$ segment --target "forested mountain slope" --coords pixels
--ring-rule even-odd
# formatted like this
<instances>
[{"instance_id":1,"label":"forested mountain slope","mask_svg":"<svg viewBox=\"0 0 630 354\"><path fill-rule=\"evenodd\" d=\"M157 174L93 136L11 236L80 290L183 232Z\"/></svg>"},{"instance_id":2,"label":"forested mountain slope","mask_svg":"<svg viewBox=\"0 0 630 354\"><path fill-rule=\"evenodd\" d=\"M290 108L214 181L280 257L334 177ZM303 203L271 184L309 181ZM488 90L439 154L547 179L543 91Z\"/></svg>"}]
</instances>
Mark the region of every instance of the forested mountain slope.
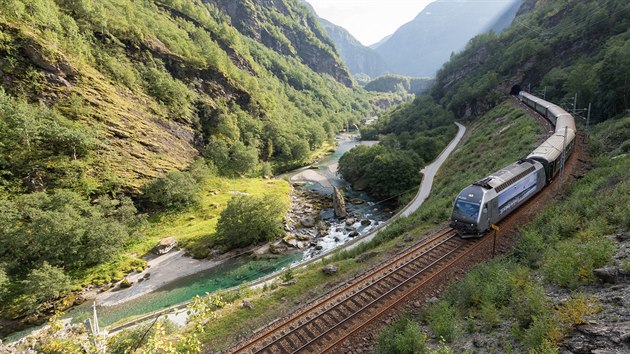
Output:
<instances>
[{"instance_id":1,"label":"forested mountain slope","mask_svg":"<svg viewBox=\"0 0 630 354\"><path fill-rule=\"evenodd\" d=\"M539 1L527 0L523 5L521 12L512 25L498 36L491 33L478 36L471 40L464 51L454 56L438 73L432 95L444 105L449 107L456 115L463 118L478 117L496 104L515 85L520 85L563 105L571 111L574 95L577 94L577 108L586 108L590 101L593 105L592 122L606 119L621 113L630 107L630 45L630 5L627 1L615 0L600 1L592 0L576 2L567 0L557 1Z\"/></svg>"},{"instance_id":2,"label":"forested mountain slope","mask_svg":"<svg viewBox=\"0 0 630 354\"><path fill-rule=\"evenodd\" d=\"M110 283L146 266L143 256L163 237L171 236L199 244L200 258L208 254L216 220L212 221L228 201L218 202L216 184L237 188L240 181L228 178L271 176L273 172L304 164L343 127L366 116L382 99L353 86L349 73L317 19L297 0L234 0L226 1L170 0L0 0L0 240L0 337L24 323L32 324L55 311L72 306L81 287ZM160 223L169 224L184 210L196 210L196 233L161 234ZM263 180L268 193L273 182Z\"/></svg>"},{"instance_id":3,"label":"forested mountain slope","mask_svg":"<svg viewBox=\"0 0 630 354\"><path fill-rule=\"evenodd\" d=\"M1 189L35 191L59 187L78 187L91 192L106 192L115 186L134 188L166 171L185 168L213 139L224 142L228 147L248 151L277 165L288 164L301 160L348 120L356 120L370 108L367 100L353 91L349 73L337 55L333 45L312 14L294 0L258 1L218 1L130 0L82 1L47 0L0 2L0 66L3 103L0 138ZM24 114L7 114L12 110Z\"/></svg>"}]
</instances>

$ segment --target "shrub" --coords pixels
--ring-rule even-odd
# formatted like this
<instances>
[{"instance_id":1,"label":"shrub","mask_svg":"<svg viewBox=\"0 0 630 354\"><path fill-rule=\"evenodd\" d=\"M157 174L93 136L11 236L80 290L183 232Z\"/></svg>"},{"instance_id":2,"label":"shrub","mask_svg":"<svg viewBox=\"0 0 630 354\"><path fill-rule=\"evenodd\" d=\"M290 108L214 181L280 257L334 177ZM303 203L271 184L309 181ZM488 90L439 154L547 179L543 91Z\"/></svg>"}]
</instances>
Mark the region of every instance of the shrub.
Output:
<instances>
[{"instance_id":1,"label":"shrub","mask_svg":"<svg viewBox=\"0 0 630 354\"><path fill-rule=\"evenodd\" d=\"M448 342L452 342L455 337L457 330L456 322L457 320L457 313L454 307L453 307L446 301L442 300L429 308L427 320L430 327L437 338L441 338Z\"/></svg>"},{"instance_id":2,"label":"shrub","mask_svg":"<svg viewBox=\"0 0 630 354\"><path fill-rule=\"evenodd\" d=\"M201 200L198 194L199 188L197 182L189 172L170 172L157 179L151 181L142 187L143 194L143 199L147 202L149 206L166 209L180 209L198 204Z\"/></svg>"},{"instance_id":3,"label":"shrub","mask_svg":"<svg viewBox=\"0 0 630 354\"><path fill-rule=\"evenodd\" d=\"M615 250L615 244L611 241L605 238L595 238L595 239L584 241L577 239L572 239L559 242L554 249L547 252L542 270L545 277L548 281L553 282L561 286L573 289L582 284L585 284L595 280L593 273L594 269L602 266L610 261Z\"/></svg>"},{"instance_id":4,"label":"shrub","mask_svg":"<svg viewBox=\"0 0 630 354\"><path fill-rule=\"evenodd\" d=\"M403 317L384 329L378 336L378 353L389 354L399 354L422 353L426 351L425 343L426 343L427 336L422 332L418 323L408 318Z\"/></svg>"},{"instance_id":5,"label":"shrub","mask_svg":"<svg viewBox=\"0 0 630 354\"><path fill-rule=\"evenodd\" d=\"M531 325L524 333L523 343L530 353L557 353L557 344L563 335L558 322L552 315L543 315L534 317Z\"/></svg>"},{"instance_id":6,"label":"shrub","mask_svg":"<svg viewBox=\"0 0 630 354\"><path fill-rule=\"evenodd\" d=\"M33 269L22 283L24 289L24 293L27 294L26 302L32 301L29 307L33 306L36 303L57 298L71 289L71 278L64 273L63 269L49 265L46 261L42 266L36 269Z\"/></svg>"},{"instance_id":7,"label":"shrub","mask_svg":"<svg viewBox=\"0 0 630 354\"><path fill-rule=\"evenodd\" d=\"M598 313L601 309L598 299L593 296L587 297L582 293L579 294L566 301L559 306L557 310L559 320L566 326L571 327L575 325L583 324L586 320L586 316Z\"/></svg>"},{"instance_id":8,"label":"shrub","mask_svg":"<svg viewBox=\"0 0 630 354\"><path fill-rule=\"evenodd\" d=\"M228 203L227 207L222 211L217 226L217 236L220 242L224 244L228 249L244 247L276 238L280 236L284 233L281 221L286 211L287 206L276 197L263 195L264 196L235 195Z\"/></svg>"}]
</instances>

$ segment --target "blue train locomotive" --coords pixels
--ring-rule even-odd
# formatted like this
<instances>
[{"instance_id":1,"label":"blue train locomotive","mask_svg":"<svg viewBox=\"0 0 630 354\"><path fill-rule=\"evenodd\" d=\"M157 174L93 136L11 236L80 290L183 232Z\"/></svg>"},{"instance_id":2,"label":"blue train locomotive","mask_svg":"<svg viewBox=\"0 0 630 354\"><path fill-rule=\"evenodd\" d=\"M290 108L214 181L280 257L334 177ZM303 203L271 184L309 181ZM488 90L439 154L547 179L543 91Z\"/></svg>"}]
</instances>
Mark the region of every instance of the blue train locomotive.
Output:
<instances>
[{"instance_id":1,"label":"blue train locomotive","mask_svg":"<svg viewBox=\"0 0 630 354\"><path fill-rule=\"evenodd\" d=\"M518 161L466 187L457 197L454 204L451 217L451 227L455 228L461 237L479 237L486 233L492 224L497 223L541 190L556 176L564 162L572 151L575 138L575 125L573 117L568 113L558 106L525 92L519 92L519 99L545 117L555 126L555 132L524 159Z\"/></svg>"}]
</instances>

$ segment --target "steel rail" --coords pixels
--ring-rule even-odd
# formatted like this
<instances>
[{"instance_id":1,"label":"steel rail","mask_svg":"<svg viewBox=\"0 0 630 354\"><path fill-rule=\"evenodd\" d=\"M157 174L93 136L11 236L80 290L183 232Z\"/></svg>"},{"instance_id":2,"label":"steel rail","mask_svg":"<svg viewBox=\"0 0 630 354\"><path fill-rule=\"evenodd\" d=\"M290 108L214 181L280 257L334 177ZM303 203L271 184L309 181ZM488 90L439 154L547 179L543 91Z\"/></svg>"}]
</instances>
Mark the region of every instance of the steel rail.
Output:
<instances>
[{"instance_id":1,"label":"steel rail","mask_svg":"<svg viewBox=\"0 0 630 354\"><path fill-rule=\"evenodd\" d=\"M231 351L235 353L242 352L267 338L268 337L282 328L317 310L326 303L336 300L352 290L353 287L373 277L377 274L382 272L408 257L417 258L414 253L422 250L441 238L455 231L450 227L438 231L425 238L407 250L401 253L395 257L383 263L379 266L366 272L357 278L352 280L352 284L345 284L338 288L321 297L318 301L312 304L307 308L293 315L278 326L274 328L270 328L260 334L256 335L252 339ZM273 321L277 323L281 321Z\"/></svg>"},{"instance_id":2,"label":"steel rail","mask_svg":"<svg viewBox=\"0 0 630 354\"><path fill-rule=\"evenodd\" d=\"M471 245L463 253L459 255L426 279L415 285L402 296L392 303L382 309L355 328L347 332L338 339L330 344L318 353L326 353L338 345L352 335L366 326L371 323L384 313L396 306L417 290L425 285L430 281L450 268L462 259L470 254L484 244L487 243L489 238L482 238L469 241L468 245Z\"/></svg>"},{"instance_id":3,"label":"steel rail","mask_svg":"<svg viewBox=\"0 0 630 354\"><path fill-rule=\"evenodd\" d=\"M276 344L292 333L295 333L299 330L319 319L323 316L334 311L347 302L358 297L363 293L370 289L378 287L382 282L391 278L393 274L397 274L409 265L414 263L426 255L431 253L437 248L445 244L451 240L456 239L457 235L454 234L447 238L418 254L413 255L412 258L400 265L396 265L394 269L387 273L378 275L379 272L372 272L372 275L377 274L378 278L358 289L354 289L351 295L340 301L331 307L321 312L314 317L301 324L284 335L261 348L253 352L258 353L262 352ZM406 283L406 280L396 286L370 302L358 311L370 306L377 301L381 300L385 296L390 293L401 285ZM398 259L399 260L414 252L408 252ZM410 277L412 278L416 276L420 273L418 272ZM315 340L319 339L321 335L313 339ZM324 332L324 334L328 333L330 329ZM438 261L442 259L441 257ZM438 238L433 239L437 240Z\"/></svg>"},{"instance_id":4,"label":"steel rail","mask_svg":"<svg viewBox=\"0 0 630 354\"><path fill-rule=\"evenodd\" d=\"M343 319L338 323L303 345L291 353L297 353L311 345L332 331L338 328L365 311L365 310L373 308L372 306L379 303L383 299L415 279L420 275L424 275L428 270L432 270L437 264L469 244L471 244L467 241L463 241L437 259L398 284L367 304L360 308L355 312ZM349 332L353 333L354 331Z\"/></svg>"}]
</instances>

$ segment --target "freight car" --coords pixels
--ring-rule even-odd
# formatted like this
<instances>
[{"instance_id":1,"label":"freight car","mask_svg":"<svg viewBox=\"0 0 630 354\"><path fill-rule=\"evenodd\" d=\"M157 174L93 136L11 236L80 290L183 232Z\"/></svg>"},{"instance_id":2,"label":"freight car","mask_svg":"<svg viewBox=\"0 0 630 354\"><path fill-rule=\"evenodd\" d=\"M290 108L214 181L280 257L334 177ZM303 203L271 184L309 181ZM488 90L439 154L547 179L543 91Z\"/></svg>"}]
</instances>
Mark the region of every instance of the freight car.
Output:
<instances>
[{"instance_id":1,"label":"freight car","mask_svg":"<svg viewBox=\"0 0 630 354\"><path fill-rule=\"evenodd\" d=\"M454 204L451 217L451 227L455 228L461 237L482 237L492 225L497 223L546 186L556 176L573 149L576 132L574 118L568 113L558 106L521 90L518 97L521 101L549 120L555 127L555 132L524 159L518 161L466 187L457 197Z\"/></svg>"}]
</instances>

